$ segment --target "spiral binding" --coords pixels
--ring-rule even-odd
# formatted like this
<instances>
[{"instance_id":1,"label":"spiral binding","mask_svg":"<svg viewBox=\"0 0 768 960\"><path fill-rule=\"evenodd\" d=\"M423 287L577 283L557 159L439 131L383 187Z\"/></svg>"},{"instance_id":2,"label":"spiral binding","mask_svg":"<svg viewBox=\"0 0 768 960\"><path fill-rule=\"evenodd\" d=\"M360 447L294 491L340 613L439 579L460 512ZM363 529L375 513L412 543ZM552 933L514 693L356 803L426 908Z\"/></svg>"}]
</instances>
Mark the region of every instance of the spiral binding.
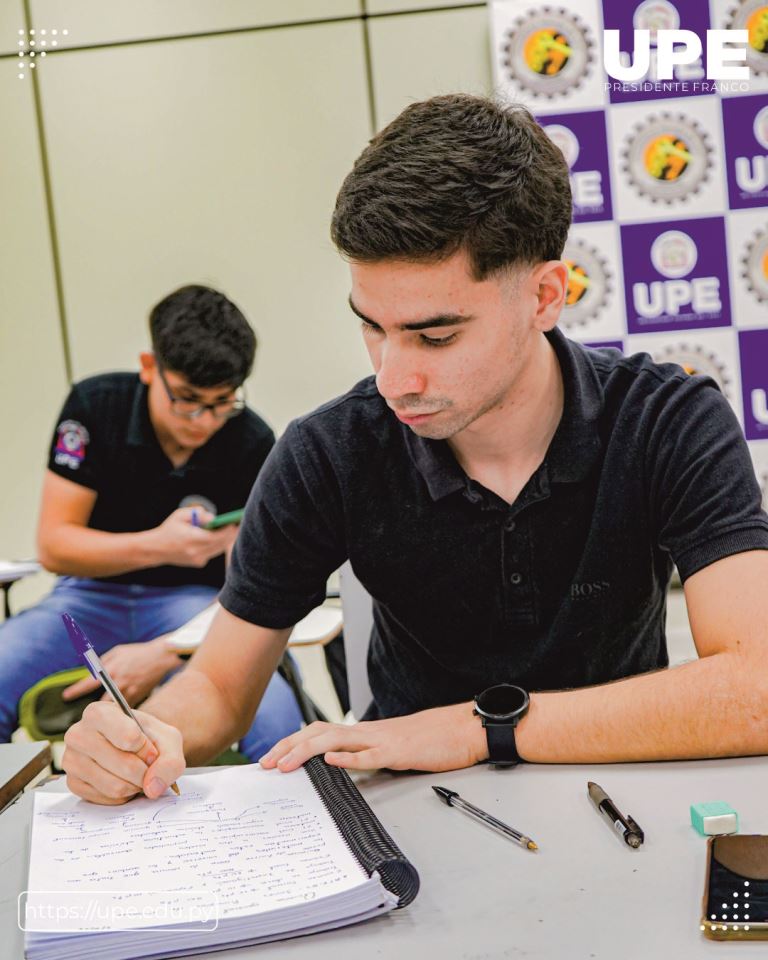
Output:
<instances>
[{"instance_id":1,"label":"spiral binding","mask_svg":"<svg viewBox=\"0 0 768 960\"><path fill-rule=\"evenodd\" d=\"M305 763L304 767L325 806L352 852L369 876L377 872L385 889L398 897L398 908L404 907L413 901L419 891L420 882L417 870L403 854L373 812L345 770L326 764L321 756L315 756Z\"/></svg>"}]
</instances>

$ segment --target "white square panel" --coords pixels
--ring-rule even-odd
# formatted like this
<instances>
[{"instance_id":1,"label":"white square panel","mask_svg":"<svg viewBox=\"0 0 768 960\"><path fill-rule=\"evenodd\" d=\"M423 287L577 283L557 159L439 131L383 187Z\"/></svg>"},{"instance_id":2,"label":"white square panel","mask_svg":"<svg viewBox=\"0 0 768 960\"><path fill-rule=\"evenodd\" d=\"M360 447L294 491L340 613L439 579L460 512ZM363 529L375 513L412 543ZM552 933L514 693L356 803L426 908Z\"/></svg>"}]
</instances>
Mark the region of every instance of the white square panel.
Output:
<instances>
[{"instance_id":1,"label":"white square panel","mask_svg":"<svg viewBox=\"0 0 768 960\"><path fill-rule=\"evenodd\" d=\"M710 375L717 383L742 424L741 387L736 332L731 328L709 330L692 330L685 333L665 333L630 335L627 339L626 353L648 352L656 363L670 362L679 364L690 373Z\"/></svg>"},{"instance_id":2,"label":"white square panel","mask_svg":"<svg viewBox=\"0 0 768 960\"><path fill-rule=\"evenodd\" d=\"M568 299L559 321L559 327L572 339L589 342L622 339L625 335L626 328L623 298L618 226L612 222L573 225L562 258L568 263L570 273Z\"/></svg>"},{"instance_id":3,"label":"white square panel","mask_svg":"<svg viewBox=\"0 0 768 960\"><path fill-rule=\"evenodd\" d=\"M555 4L532 3L527 0L498 0L490 4L494 81L499 92L508 99L522 102L534 112L556 112L569 109L592 109L602 107L606 104L605 78L602 62L602 17L598 0L571 0L566 7Z\"/></svg>"},{"instance_id":4,"label":"white square panel","mask_svg":"<svg viewBox=\"0 0 768 960\"><path fill-rule=\"evenodd\" d=\"M721 213L726 206L720 108L719 100L713 96L616 105L608 110L609 147L611 156L615 215L620 221L665 220L681 217Z\"/></svg>"},{"instance_id":5,"label":"white square panel","mask_svg":"<svg viewBox=\"0 0 768 960\"><path fill-rule=\"evenodd\" d=\"M726 224L728 243L732 313L733 324L741 328L768 327L768 208L754 210L732 211L726 215Z\"/></svg>"},{"instance_id":6,"label":"white square panel","mask_svg":"<svg viewBox=\"0 0 768 960\"><path fill-rule=\"evenodd\" d=\"M755 469L756 475L762 491L762 501L764 510L768 510L768 440L748 441L748 445Z\"/></svg>"}]
</instances>

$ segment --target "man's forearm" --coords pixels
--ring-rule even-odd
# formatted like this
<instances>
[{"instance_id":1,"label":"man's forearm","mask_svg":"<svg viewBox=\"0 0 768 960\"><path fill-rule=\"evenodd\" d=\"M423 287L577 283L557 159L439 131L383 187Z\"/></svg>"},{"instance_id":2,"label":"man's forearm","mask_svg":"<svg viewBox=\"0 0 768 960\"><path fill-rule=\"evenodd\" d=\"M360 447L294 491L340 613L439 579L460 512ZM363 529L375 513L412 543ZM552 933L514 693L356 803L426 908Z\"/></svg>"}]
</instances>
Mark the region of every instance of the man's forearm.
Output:
<instances>
[{"instance_id":1,"label":"man's forearm","mask_svg":"<svg viewBox=\"0 0 768 960\"><path fill-rule=\"evenodd\" d=\"M204 764L247 733L292 629L273 629L258 627L236 617L220 606L203 642L185 668L154 694L141 708L181 731L184 744L184 753L188 764Z\"/></svg>"},{"instance_id":2,"label":"man's forearm","mask_svg":"<svg viewBox=\"0 0 768 960\"><path fill-rule=\"evenodd\" d=\"M716 654L676 667L586 689L532 694L530 711L517 728L516 739L520 755L531 762L578 763L641 761L763 754L768 752L768 687L762 666L748 657L729 652Z\"/></svg>"},{"instance_id":3,"label":"man's forearm","mask_svg":"<svg viewBox=\"0 0 768 960\"><path fill-rule=\"evenodd\" d=\"M135 570L155 566L160 563L160 557L154 546L153 530L130 533L113 533L92 529L74 524L66 524L38 542L39 559L45 568L56 574L83 577L96 577L115 576Z\"/></svg>"},{"instance_id":4,"label":"man's forearm","mask_svg":"<svg viewBox=\"0 0 768 960\"><path fill-rule=\"evenodd\" d=\"M244 720L238 717L231 704L203 671L185 668L159 689L141 706L142 710L175 727L181 732L184 744L184 753L188 765L201 765L207 763L242 736Z\"/></svg>"}]
</instances>

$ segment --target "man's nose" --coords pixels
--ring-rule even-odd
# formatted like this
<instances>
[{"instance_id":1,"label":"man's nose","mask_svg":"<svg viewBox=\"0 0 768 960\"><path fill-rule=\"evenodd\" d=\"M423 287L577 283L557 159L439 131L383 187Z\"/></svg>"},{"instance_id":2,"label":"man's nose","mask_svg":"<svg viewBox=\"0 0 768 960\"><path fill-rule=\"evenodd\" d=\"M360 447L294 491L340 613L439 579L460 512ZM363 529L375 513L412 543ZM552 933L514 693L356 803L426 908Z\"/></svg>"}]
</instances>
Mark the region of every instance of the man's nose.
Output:
<instances>
[{"instance_id":1,"label":"man's nose","mask_svg":"<svg viewBox=\"0 0 768 960\"><path fill-rule=\"evenodd\" d=\"M200 426L206 430L212 430L218 426L221 422L210 408L206 407L195 418L195 422Z\"/></svg>"},{"instance_id":2,"label":"man's nose","mask_svg":"<svg viewBox=\"0 0 768 960\"><path fill-rule=\"evenodd\" d=\"M394 401L407 395L422 394L426 387L426 377L420 372L416 357L403 350L388 344L382 350L380 357L380 364L376 373L376 382L379 393L388 401Z\"/></svg>"}]
</instances>

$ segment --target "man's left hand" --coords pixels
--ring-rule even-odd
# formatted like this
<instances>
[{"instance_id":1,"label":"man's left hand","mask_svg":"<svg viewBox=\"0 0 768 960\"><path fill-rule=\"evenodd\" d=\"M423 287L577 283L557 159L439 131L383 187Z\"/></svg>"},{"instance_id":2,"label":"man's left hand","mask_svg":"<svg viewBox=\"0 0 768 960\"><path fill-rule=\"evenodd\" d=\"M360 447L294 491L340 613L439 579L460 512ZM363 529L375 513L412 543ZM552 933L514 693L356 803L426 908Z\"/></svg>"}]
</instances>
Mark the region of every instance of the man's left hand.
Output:
<instances>
[{"instance_id":1,"label":"man's left hand","mask_svg":"<svg viewBox=\"0 0 768 960\"><path fill-rule=\"evenodd\" d=\"M100 658L130 706L135 706L143 701L171 670L181 665L183 661L172 651L167 648L161 637L151 641L129 644L123 644L113 647ZM101 687L100 682L90 675L62 690L62 699L69 700L82 696ZM101 699L111 700L111 696L106 692Z\"/></svg>"},{"instance_id":2,"label":"man's left hand","mask_svg":"<svg viewBox=\"0 0 768 960\"><path fill-rule=\"evenodd\" d=\"M259 762L265 769L277 768L284 772L296 769L314 755L322 754L329 765L359 770L386 768L396 770L447 771L471 766L488 758L486 735L479 717L473 715L473 704L469 702L420 712L407 716L374 721L365 721L350 725L316 722L275 744Z\"/></svg>"}]
</instances>

